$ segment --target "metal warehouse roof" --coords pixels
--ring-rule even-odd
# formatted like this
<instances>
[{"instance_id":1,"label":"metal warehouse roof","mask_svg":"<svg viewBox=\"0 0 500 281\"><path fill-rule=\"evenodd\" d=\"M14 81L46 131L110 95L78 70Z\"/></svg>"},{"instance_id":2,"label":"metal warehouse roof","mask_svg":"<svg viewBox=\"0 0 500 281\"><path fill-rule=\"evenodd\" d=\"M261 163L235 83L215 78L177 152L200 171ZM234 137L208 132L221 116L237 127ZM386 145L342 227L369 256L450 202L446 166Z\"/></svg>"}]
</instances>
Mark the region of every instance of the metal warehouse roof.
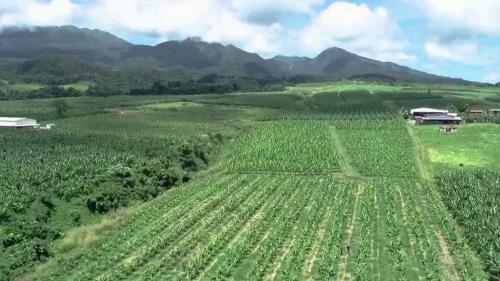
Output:
<instances>
[{"instance_id":1,"label":"metal warehouse roof","mask_svg":"<svg viewBox=\"0 0 500 281\"><path fill-rule=\"evenodd\" d=\"M455 121L463 120L459 117L448 115L435 115L431 116L426 116L421 118L424 120L457 120Z\"/></svg>"},{"instance_id":2,"label":"metal warehouse roof","mask_svg":"<svg viewBox=\"0 0 500 281\"><path fill-rule=\"evenodd\" d=\"M27 120L29 118L19 117L0 117L0 122L15 122L23 120Z\"/></svg>"},{"instance_id":3,"label":"metal warehouse roof","mask_svg":"<svg viewBox=\"0 0 500 281\"><path fill-rule=\"evenodd\" d=\"M435 109L431 108L417 108L415 109L411 109L411 113L413 114L414 113L448 113L448 110Z\"/></svg>"}]
</instances>

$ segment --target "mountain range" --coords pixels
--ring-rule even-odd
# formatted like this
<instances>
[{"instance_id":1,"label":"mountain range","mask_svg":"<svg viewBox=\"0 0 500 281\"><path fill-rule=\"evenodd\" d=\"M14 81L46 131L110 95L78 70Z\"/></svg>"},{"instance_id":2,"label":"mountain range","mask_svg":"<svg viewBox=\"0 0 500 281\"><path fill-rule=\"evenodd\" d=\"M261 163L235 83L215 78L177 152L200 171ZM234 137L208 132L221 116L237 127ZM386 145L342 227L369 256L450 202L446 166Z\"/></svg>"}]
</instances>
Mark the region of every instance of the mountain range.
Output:
<instances>
[{"instance_id":1,"label":"mountain range","mask_svg":"<svg viewBox=\"0 0 500 281\"><path fill-rule=\"evenodd\" d=\"M303 75L326 79L347 79L351 78L419 82L442 82L465 83L466 81L429 74L389 62L382 62L360 56L342 49L334 47L324 50L316 58L277 56L266 60L257 54L248 52L231 45L204 42L197 38L190 38L180 41L167 41L154 46L133 44L107 32L71 26L60 27L6 28L0 34L0 63L21 65L17 69L21 72L25 69L32 69L36 62L48 60L43 58L49 56L52 61L51 67L56 69L58 64L66 71L71 71L71 66L86 69L90 72L96 72L95 66L111 69L138 68L146 68L166 70L179 70L200 75L214 73L222 75L241 76L271 76L276 78Z\"/></svg>"}]
</instances>

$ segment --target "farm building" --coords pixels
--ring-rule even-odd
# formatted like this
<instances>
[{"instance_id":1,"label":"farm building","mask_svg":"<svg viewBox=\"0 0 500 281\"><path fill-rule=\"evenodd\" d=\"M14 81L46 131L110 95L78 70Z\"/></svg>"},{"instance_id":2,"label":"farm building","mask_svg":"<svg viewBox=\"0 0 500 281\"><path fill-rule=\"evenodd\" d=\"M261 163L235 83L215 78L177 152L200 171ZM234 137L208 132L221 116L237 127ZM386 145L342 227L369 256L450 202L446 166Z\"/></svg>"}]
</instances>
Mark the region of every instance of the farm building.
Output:
<instances>
[{"instance_id":1,"label":"farm building","mask_svg":"<svg viewBox=\"0 0 500 281\"><path fill-rule=\"evenodd\" d=\"M462 119L459 117L455 115L449 114L443 114L441 115L429 115L421 117L422 116L415 117L416 124L453 124L457 125L461 123Z\"/></svg>"},{"instance_id":2,"label":"farm building","mask_svg":"<svg viewBox=\"0 0 500 281\"><path fill-rule=\"evenodd\" d=\"M454 125L444 125L440 126L440 132L443 133L456 133L458 131L458 127Z\"/></svg>"},{"instance_id":3,"label":"farm building","mask_svg":"<svg viewBox=\"0 0 500 281\"><path fill-rule=\"evenodd\" d=\"M474 114L482 114L483 112L482 110L478 109L473 109L469 110L469 113Z\"/></svg>"},{"instance_id":4,"label":"farm building","mask_svg":"<svg viewBox=\"0 0 500 281\"><path fill-rule=\"evenodd\" d=\"M0 127L22 128L36 128L40 127L36 120L32 119L25 118L19 117L0 117Z\"/></svg>"},{"instance_id":5,"label":"farm building","mask_svg":"<svg viewBox=\"0 0 500 281\"><path fill-rule=\"evenodd\" d=\"M490 111L489 109L490 113L495 114L500 114L500 109L490 109Z\"/></svg>"},{"instance_id":6,"label":"farm building","mask_svg":"<svg viewBox=\"0 0 500 281\"><path fill-rule=\"evenodd\" d=\"M445 115L449 113L449 111L447 110L436 109L430 108L418 108L414 109L411 109L410 112L412 119L415 119L415 117L420 117L432 115Z\"/></svg>"}]
</instances>

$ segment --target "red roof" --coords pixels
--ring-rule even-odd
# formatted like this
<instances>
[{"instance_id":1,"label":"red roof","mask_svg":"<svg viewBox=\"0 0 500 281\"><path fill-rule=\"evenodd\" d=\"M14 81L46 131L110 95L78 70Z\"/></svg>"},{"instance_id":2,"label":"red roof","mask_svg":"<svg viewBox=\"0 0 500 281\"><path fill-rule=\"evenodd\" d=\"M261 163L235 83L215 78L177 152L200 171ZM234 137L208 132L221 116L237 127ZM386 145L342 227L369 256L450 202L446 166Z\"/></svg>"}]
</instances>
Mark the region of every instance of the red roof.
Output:
<instances>
[{"instance_id":1,"label":"red roof","mask_svg":"<svg viewBox=\"0 0 500 281\"><path fill-rule=\"evenodd\" d=\"M478 109L472 109L468 112L473 113L483 113L483 111Z\"/></svg>"}]
</instances>

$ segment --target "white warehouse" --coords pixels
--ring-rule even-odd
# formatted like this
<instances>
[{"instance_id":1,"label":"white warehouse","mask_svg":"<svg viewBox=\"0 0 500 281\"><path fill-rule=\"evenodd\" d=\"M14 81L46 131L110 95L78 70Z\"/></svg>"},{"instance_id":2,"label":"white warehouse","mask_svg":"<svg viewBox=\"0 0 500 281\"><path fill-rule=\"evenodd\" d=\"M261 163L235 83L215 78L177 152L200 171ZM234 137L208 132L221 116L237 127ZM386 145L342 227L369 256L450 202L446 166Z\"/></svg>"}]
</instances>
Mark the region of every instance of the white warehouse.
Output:
<instances>
[{"instance_id":1,"label":"white warehouse","mask_svg":"<svg viewBox=\"0 0 500 281\"><path fill-rule=\"evenodd\" d=\"M0 117L0 127L4 127L23 128L37 128L40 126L39 125L36 120L27 118L17 117Z\"/></svg>"}]
</instances>

